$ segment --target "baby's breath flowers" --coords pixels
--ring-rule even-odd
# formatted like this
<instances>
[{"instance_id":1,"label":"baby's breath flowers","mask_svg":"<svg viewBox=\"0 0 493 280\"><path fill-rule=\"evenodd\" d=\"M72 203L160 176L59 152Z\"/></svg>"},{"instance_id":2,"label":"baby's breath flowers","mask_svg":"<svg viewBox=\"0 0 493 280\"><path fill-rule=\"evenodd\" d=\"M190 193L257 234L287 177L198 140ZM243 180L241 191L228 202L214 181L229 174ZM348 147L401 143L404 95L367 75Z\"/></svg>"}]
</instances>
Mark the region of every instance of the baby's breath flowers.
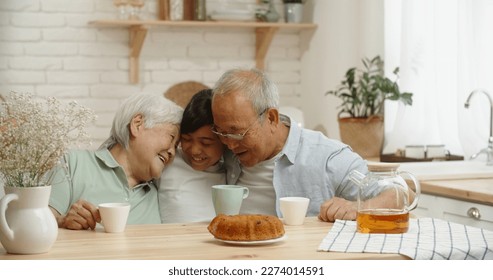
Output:
<instances>
[{"instance_id":1,"label":"baby's breath flowers","mask_svg":"<svg viewBox=\"0 0 493 280\"><path fill-rule=\"evenodd\" d=\"M85 131L88 125L96 119L92 110L86 108L74 102L63 104L54 97L36 97L31 94L11 92L6 101L0 102L0 179L7 187L32 187L52 184L52 176L48 176L50 170L58 164L65 152L73 145L89 142L89 136Z\"/></svg>"}]
</instances>

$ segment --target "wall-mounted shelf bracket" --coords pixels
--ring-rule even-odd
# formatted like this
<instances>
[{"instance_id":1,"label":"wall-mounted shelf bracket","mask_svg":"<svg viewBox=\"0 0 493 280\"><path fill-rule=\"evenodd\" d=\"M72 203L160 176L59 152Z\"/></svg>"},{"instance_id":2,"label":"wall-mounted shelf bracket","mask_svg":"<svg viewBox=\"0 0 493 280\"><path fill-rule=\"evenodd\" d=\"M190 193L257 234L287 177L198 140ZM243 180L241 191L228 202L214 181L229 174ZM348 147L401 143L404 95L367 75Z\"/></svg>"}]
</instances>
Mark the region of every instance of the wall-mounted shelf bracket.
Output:
<instances>
[{"instance_id":1,"label":"wall-mounted shelf bracket","mask_svg":"<svg viewBox=\"0 0 493 280\"><path fill-rule=\"evenodd\" d=\"M279 27L260 27L256 29L256 53L255 57L256 61L256 67L260 69L264 69L265 65L265 58L268 51L271 43L275 34L279 29Z\"/></svg>"},{"instance_id":2,"label":"wall-mounted shelf bracket","mask_svg":"<svg viewBox=\"0 0 493 280\"><path fill-rule=\"evenodd\" d=\"M129 68L130 82L133 84L138 83L139 79L139 59L142 48L147 32L147 28L141 25L137 26L133 26L129 28Z\"/></svg>"}]
</instances>

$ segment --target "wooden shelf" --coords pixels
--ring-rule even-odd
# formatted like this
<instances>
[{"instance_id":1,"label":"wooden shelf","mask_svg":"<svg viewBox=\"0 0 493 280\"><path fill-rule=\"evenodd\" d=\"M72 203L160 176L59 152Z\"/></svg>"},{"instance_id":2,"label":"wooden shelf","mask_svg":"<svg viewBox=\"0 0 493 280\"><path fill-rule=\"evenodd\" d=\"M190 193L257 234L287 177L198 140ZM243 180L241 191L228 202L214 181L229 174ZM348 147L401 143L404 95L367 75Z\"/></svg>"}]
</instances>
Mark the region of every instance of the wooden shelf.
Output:
<instances>
[{"instance_id":1,"label":"wooden shelf","mask_svg":"<svg viewBox=\"0 0 493 280\"><path fill-rule=\"evenodd\" d=\"M182 27L219 28L251 28L255 30L256 36L256 52L255 57L256 63L256 67L260 69L264 69L264 61L272 40L279 29L296 30L315 30L318 25L309 23L288 23L248 22L222 21L175 21L153 20L146 21L130 20L98 20L89 22L89 25L101 28L127 28L129 31L129 64L130 70L129 74L131 83L138 83L139 79L139 60L140 54L147 32L150 27Z\"/></svg>"}]
</instances>

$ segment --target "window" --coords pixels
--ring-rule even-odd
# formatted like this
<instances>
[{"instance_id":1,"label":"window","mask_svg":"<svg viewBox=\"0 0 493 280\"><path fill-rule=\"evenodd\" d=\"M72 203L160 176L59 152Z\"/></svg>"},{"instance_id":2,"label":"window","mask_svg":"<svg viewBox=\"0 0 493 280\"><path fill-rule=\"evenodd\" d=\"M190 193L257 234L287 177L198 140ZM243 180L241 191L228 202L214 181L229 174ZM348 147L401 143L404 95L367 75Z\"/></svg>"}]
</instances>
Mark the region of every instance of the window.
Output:
<instances>
[{"instance_id":1,"label":"window","mask_svg":"<svg viewBox=\"0 0 493 280\"><path fill-rule=\"evenodd\" d=\"M386 142L383 153L392 153L406 145L421 144L445 144L452 154L463 155L467 158L487 146L490 133L490 103L485 93L475 94L468 109L463 105L472 91L479 88L486 90L493 99L493 33L490 29L493 25L493 1L483 0L415 0L411 1L385 0L385 58L387 71L391 71L397 66L401 67L399 84L402 90L414 93L412 107L392 102L386 103Z\"/></svg>"}]
</instances>

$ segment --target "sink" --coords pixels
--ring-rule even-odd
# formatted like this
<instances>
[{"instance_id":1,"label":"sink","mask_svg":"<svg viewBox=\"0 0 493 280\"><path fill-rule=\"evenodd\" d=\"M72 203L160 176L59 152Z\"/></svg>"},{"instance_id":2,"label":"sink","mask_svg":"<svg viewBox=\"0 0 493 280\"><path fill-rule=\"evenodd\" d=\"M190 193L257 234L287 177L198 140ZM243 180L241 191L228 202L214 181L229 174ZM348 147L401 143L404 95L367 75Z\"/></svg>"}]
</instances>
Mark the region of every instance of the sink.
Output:
<instances>
[{"instance_id":1,"label":"sink","mask_svg":"<svg viewBox=\"0 0 493 280\"><path fill-rule=\"evenodd\" d=\"M406 162L400 164L399 171L407 171L415 175L420 180L432 180L455 179L487 178L493 178L493 166L489 166L483 161L434 161L430 162Z\"/></svg>"}]
</instances>

